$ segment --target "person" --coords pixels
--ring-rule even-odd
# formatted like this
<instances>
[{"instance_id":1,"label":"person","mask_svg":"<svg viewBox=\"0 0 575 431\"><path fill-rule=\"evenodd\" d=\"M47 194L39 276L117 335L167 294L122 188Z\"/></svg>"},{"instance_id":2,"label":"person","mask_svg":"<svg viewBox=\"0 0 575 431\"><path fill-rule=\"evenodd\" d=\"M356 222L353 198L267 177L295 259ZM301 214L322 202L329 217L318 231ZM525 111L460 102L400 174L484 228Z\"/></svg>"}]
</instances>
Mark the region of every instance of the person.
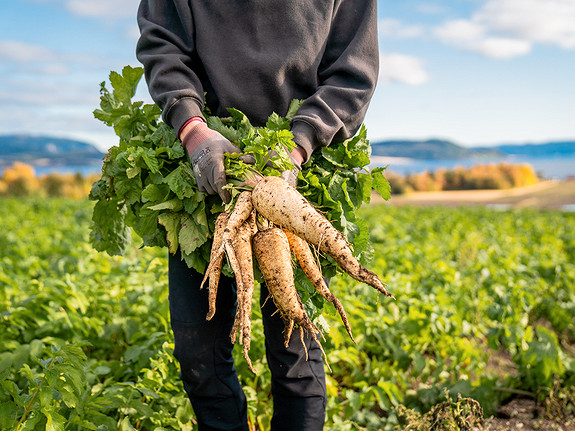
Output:
<instances>
[{"instance_id":1,"label":"person","mask_svg":"<svg viewBox=\"0 0 575 431\"><path fill-rule=\"evenodd\" d=\"M290 156L297 168L308 162L316 149L354 136L363 121L377 81L379 62L376 0L142 0L138 10L139 39L136 50L138 60L143 64L149 92L162 111L163 120L177 131L190 157L198 187L209 194L218 193L226 203L230 196L222 188L226 181L223 165L224 153L240 152L238 148L218 133L209 129L202 115L205 103L213 115L228 116L227 108L236 108L245 113L254 126L262 126L273 111L284 116L292 99L304 99L303 103L290 124L296 146ZM229 334L233 323L236 299L234 281L223 276L218 291L217 312L213 320L207 321L207 289L199 290L202 275L187 267L178 252L169 256L169 296L171 324L175 339L174 354L180 365L181 379L195 413L200 431L225 430L248 430L246 399L235 371ZM285 348L283 342L283 323L272 302L264 303L268 292L262 284L260 296L265 337L266 356L272 379L271 387L273 402L272 430L323 430L326 411L326 392L324 366L319 346L307 334L305 341L309 355L308 359L297 334Z\"/></svg>"}]
</instances>

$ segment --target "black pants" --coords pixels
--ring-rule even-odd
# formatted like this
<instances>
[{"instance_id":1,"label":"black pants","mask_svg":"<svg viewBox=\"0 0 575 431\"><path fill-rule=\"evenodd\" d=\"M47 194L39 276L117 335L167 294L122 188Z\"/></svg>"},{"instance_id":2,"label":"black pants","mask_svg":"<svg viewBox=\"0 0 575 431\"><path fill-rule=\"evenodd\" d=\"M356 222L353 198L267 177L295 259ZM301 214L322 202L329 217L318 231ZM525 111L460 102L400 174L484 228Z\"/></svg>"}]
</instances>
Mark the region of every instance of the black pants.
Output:
<instances>
[{"instance_id":1,"label":"black pants","mask_svg":"<svg viewBox=\"0 0 575 431\"><path fill-rule=\"evenodd\" d=\"M208 309L208 288L199 289L203 276L187 266L178 253L169 258L169 295L171 323L175 338L175 356L180 363L182 380L198 421L200 431L232 430L237 431L248 431L246 398L239 382L233 362L231 342L229 336L235 315L236 301L235 282L231 279L222 277L218 291L215 316L209 322L205 319ZM271 425L272 431L310 431L323 430L326 402L325 373L320 348L306 332L305 341L309 354L307 361L299 336L299 331L295 331L286 350L282 331L284 324L279 313L272 315L277 310L271 300L262 309L265 338L266 355L272 378L273 414ZM267 289L262 285L260 304L268 297Z\"/></svg>"}]
</instances>

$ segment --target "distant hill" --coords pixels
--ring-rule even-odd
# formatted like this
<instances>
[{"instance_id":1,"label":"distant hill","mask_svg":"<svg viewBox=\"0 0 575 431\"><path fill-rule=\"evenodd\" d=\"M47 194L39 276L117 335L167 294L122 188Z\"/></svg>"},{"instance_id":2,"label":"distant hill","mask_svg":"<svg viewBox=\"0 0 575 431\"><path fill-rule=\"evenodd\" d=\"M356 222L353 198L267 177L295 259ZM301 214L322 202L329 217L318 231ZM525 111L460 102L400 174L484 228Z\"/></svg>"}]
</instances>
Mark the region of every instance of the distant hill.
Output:
<instances>
[{"instance_id":1,"label":"distant hill","mask_svg":"<svg viewBox=\"0 0 575 431\"><path fill-rule=\"evenodd\" d=\"M372 156L403 157L416 159L437 160L442 160L463 159L479 157L500 157L504 155L497 149L489 148L467 148L446 140L430 139L432 140L394 140L375 142L370 143L372 144Z\"/></svg>"},{"instance_id":2,"label":"distant hill","mask_svg":"<svg viewBox=\"0 0 575 431\"><path fill-rule=\"evenodd\" d=\"M502 145L491 147L465 147L446 140L431 139L429 140L389 140L370 143L372 144L372 156L401 157L424 160L451 160L475 158L495 158L516 155L532 157L575 157L575 141L554 142L535 144Z\"/></svg>"},{"instance_id":3,"label":"distant hill","mask_svg":"<svg viewBox=\"0 0 575 431\"><path fill-rule=\"evenodd\" d=\"M522 155L536 157L544 156L545 157L571 157L575 156L575 141L564 141L560 142L552 142L540 144L503 145L495 147L506 155Z\"/></svg>"},{"instance_id":4,"label":"distant hill","mask_svg":"<svg viewBox=\"0 0 575 431\"><path fill-rule=\"evenodd\" d=\"M34 166L79 166L98 165L102 163L104 153L92 145L85 142L70 139L42 136L16 135L2 135L0 138L0 167L5 167L10 165L16 161L27 163Z\"/></svg>"}]
</instances>

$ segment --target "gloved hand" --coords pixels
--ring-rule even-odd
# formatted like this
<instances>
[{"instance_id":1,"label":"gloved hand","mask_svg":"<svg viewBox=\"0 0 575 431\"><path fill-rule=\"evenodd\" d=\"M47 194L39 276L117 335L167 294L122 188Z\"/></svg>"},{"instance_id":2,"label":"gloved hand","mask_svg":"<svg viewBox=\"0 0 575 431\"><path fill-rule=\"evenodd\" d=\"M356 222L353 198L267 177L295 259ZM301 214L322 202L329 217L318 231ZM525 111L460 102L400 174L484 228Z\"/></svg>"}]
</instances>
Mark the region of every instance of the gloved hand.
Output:
<instances>
[{"instance_id":1,"label":"gloved hand","mask_svg":"<svg viewBox=\"0 0 575 431\"><path fill-rule=\"evenodd\" d=\"M182 143L188 152L197 184L200 191L210 194L219 194L224 203L229 203L231 199L230 193L222 188L227 183L224 166L224 153L241 153L240 149L234 145L219 133L213 130L209 129L205 123L201 121L194 121L192 126L189 130L182 138Z\"/></svg>"},{"instance_id":2,"label":"gloved hand","mask_svg":"<svg viewBox=\"0 0 575 431\"><path fill-rule=\"evenodd\" d=\"M305 152L300 146L296 146L292 152L288 154L292 163L293 163L294 167L292 170L288 170L281 172L280 176L295 188L297 184L297 179L302 163L305 159Z\"/></svg>"}]
</instances>

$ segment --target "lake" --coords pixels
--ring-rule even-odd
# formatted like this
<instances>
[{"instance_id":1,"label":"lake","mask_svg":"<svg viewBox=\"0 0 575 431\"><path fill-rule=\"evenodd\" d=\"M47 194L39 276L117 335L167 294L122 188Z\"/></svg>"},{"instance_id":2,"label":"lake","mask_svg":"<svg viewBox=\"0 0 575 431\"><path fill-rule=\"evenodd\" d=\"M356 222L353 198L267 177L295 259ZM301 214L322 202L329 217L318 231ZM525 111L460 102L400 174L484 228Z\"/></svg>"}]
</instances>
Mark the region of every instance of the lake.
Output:
<instances>
[{"instance_id":1,"label":"lake","mask_svg":"<svg viewBox=\"0 0 575 431\"><path fill-rule=\"evenodd\" d=\"M484 159L475 158L471 159L443 160L425 160L406 158L373 156L370 167L385 166L389 164L388 171L401 175L405 175L427 171L431 172L441 168L446 169L452 169L456 167L468 167L480 164L497 164L501 163L518 164L529 164L541 176L547 179L564 179L568 177L575 177L575 157L557 158L538 158L518 156L510 156L502 158Z\"/></svg>"}]
</instances>

